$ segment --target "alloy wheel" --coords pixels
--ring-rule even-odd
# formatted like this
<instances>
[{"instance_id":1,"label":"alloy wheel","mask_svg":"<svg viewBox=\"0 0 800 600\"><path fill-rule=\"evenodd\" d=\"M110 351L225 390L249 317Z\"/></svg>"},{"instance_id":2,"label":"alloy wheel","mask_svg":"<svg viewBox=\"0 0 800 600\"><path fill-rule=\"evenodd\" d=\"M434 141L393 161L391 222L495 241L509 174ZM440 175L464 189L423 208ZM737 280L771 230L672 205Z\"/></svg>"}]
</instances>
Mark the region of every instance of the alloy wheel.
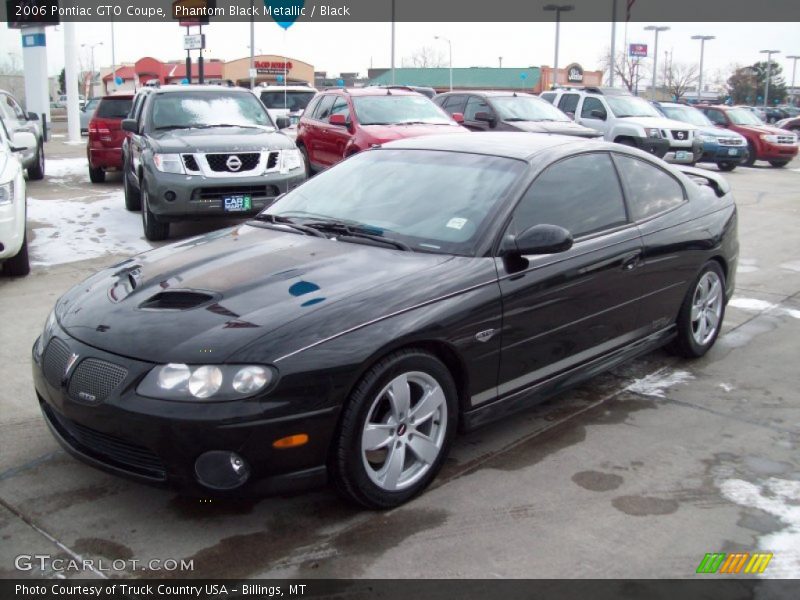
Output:
<instances>
[{"instance_id":1,"label":"alloy wheel","mask_svg":"<svg viewBox=\"0 0 800 600\"><path fill-rule=\"evenodd\" d=\"M691 311L691 319L692 335L696 343L701 346L705 346L715 335L720 324L723 306L723 295L722 282L718 274L713 271L709 271L698 281L693 297Z\"/></svg>"}]
</instances>

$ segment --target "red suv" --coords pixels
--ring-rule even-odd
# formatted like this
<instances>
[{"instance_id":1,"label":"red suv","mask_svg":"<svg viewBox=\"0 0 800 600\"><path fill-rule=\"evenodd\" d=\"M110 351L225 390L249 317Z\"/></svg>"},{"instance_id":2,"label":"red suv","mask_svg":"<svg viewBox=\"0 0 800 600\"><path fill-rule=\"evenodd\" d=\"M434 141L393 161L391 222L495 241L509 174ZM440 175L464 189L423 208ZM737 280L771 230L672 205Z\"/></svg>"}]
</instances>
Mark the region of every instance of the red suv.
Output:
<instances>
[{"instance_id":1,"label":"red suv","mask_svg":"<svg viewBox=\"0 0 800 600\"><path fill-rule=\"evenodd\" d=\"M103 97L100 101L88 126L88 137L87 154L89 166L89 175L92 183L102 183L105 179L106 170L122 170L122 144L128 133L122 130L120 122L127 117L132 105L133 96L118 94Z\"/></svg>"},{"instance_id":2,"label":"red suv","mask_svg":"<svg viewBox=\"0 0 800 600\"><path fill-rule=\"evenodd\" d=\"M304 156L309 175L333 165L352 154L396 139L444 133L470 133L458 124L464 116L457 113L451 117L424 95L409 90L369 87L353 89L334 89L319 93L309 104L299 122L296 143Z\"/></svg>"},{"instance_id":3,"label":"red suv","mask_svg":"<svg viewBox=\"0 0 800 600\"><path fill-rule=\"evenodd\" d=\"M798 153L798 136L792 132L764 123L752 112L742 107L719 106L698 106L715 125L727 128L740 134L747 139L749 155L743 164L751 167L756 160L768 161L773 167L782 167L789 163Z\"/></svg>"}]
</instances>

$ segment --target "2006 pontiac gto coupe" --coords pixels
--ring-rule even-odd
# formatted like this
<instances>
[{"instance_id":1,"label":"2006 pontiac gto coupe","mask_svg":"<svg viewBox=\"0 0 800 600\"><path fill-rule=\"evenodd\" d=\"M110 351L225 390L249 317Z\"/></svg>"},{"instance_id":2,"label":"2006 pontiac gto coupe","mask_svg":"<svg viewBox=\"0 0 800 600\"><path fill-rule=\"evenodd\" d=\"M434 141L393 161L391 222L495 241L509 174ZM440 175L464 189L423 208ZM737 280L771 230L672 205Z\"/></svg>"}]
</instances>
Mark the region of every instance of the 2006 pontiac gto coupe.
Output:
<instances>
[{"instance_id":1,"label":"2006 pontiac gto coupe","mask_svg":"<svg viewBox=\"0 0 800 600\"><path fill-rule=\"evenodd\" d=\"M265 493L332 479L343 494L367 507L393 507L426 488L441 467L457 429L468 429L526 407L632 357L668 343L682 356L700 357L714 344L732 291L738 251L736 208L726 182L714 173L687 168L679 170L637 150L613 144L562 137L499 133L408 139L358 154L294 189L247 223L138 255L92 276L59 299L32 351L35 386L46 422L69 452L95 466L147 482L171 483L191 493Z\"/></svg>"}]
</instances>

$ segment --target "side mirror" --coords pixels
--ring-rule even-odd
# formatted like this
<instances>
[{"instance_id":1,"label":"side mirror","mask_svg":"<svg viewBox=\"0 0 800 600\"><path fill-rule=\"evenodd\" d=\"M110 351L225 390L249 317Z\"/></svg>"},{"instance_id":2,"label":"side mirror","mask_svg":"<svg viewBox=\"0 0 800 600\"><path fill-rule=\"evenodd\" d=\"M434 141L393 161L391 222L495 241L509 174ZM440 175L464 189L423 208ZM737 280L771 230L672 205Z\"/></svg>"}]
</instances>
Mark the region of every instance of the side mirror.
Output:
<instances>
[{"instance_id":1,"label":"side mirror","mask_svg":"<svg viewBox=\"0 0 800 600\"><path fill-rule=\"evenodd\" d=\"M594 109L590 111L590 116L593 118L605 121L607 117L606 113L605 112L598 109Z\"/></svg>"},{"instance_id":2,"label":"side mirror","mask_svg":"<svg viewBox=\"0 0 800 600\"><path fill-rule=\"evenodd\" d=\"M281 116L276 118L276 125L279 130L285 129L291 126L291 119L285 116Z\"/></svg>"},{"instance_id":3,"label":"side mirror","mask_svg":"<svg viewBox=\"0 0 800 600\"><path fill-rule=\"evenodd\" d=\"M572 234L564 228L556 225L542 224L532 226L516 236L506 238L503 247L504 255L518 255L516 256L550 254L563 252L568 250L572 247L573 241Z\"/></svg>"},{"instance_id":4,"label":"side mirror","mask_svg":"<svg viewBox=\"0 0 800 600\"><path fill-rule=\"evenodd\" d=\"M38 114L34 112L28 112L27 115L27 119L30 121L38 121L40 118Z\"/></svg>"},{"instance_id":5,"label":"side mirror","mask_svg":"<svg viewBox=\"0 0 800 600\"><path fill-rule=\"evenodd\" d=\"M458 112L454 112L451 116L454 121L459 124L463 124L464 120L464 116L463 113Z\"/></svg>"},{"instance_id":6,"label":"side mirror","mask_svg":"<svg viewBox=\"0 0 800 600\"><path fill-rule=\"evenodd\" d=\"M340 113L330 115L329 120L329 124L337 126L347 127L347 120L345 115Z\"/></svg>"},{"instance_id":7,"label":"side mirror","mask_svg":"<svg viewBox=\"0 0 800 600\"><path fill-rule=\"evenodd\" d=\"M12 152L21 152L33 149L37 147L37 141L36 137L33 133L24 131L17 131L12 135L11 146Z\"/></svg>"},{"instance_id":8,"label":"side mirror","mask_svg":"<svg viewBox=\"0 0 800 600\"><path fill-rule=\"evenodd\" d=\"M496 124L496 120L494 116L488 112L483 111L475 112L475 120L478 121L487 123L490 127L494 127Z\"/></svg>"},{"instance_id":9,"label":"side mirror","mask_svg":"<svg viewBox=\"0 0 800 600\"><path fill-rule=\"evenodd\" d=\"M575 118L575 113L571 111L567 112L564 113L571 119L574 120Z\"/></svg>"},{"instance_id":10,"label":"side mirror","mask_svg":"<svg viewBox=\"0 0 800 600\"><path fill-rule=\"evenodd\" d=\"M137 122L135 119L122 119L121 126L122 130L129 132L138 134L139 132Z\"/></svg>"}]
</instances>

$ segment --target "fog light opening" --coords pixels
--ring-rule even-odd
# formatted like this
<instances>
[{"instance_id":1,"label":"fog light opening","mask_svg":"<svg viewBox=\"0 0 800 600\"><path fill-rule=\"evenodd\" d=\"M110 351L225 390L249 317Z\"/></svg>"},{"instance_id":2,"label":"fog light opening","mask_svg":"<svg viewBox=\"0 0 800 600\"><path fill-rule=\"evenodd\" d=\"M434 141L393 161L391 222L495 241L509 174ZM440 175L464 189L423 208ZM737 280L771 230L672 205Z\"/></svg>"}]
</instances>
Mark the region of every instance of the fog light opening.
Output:
<instances>
[{"instance_id":1,"label":"fog light opening","mask_svg":"<svg viewBox=\"0 0 800 600\"><path fill-rule=\"evenodd\" d=\"M171 202L175 200L176 196L175 192L171 191L167 191L164 195L166 201Z\"/></svg>"},{"instance_id":2,"label":"fog light opening","mask_svg":"<svg viewBox=\"0 0 800 600\"><path fill-rule=\"evenodd\" d=\"M228 490L236 488L244 484L250 476L250 468L246 460L235 452L223 451L210 451L203 454L195 461L195 473L198 481L206 487L219 490Z\"/></svg>"},{"instance_id":3,"label":"fog light opening","mask_svg":"<svg viewBox=\"0 0 800 600\"><path fill-rule=\"evenodd\" d=\"M287 436L276 440L272 444L275 449L285 449L292 448L304 445L309 441L309 436L304 433Z\"/></svg>"}]
</instances>

